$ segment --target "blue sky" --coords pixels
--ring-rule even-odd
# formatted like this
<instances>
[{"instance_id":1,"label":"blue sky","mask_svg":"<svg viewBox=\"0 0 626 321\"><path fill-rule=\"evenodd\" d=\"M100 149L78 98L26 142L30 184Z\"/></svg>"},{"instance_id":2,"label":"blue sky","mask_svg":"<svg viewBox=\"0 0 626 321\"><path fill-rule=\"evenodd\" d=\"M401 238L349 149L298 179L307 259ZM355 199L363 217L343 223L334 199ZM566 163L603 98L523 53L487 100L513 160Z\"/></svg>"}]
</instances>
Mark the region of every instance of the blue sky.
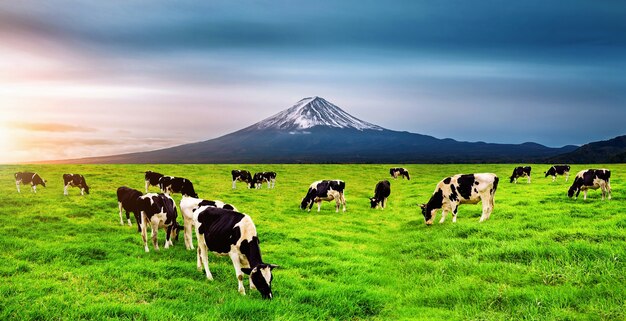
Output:
<instances>
[{"instance_id":1,"label":"blue sky","mask_svg":"<svg viewBox=\"0 0 626 321\"><path fill-rule=\"evenodd\" d=\"M83 157L155 149L217 137L247 126L287 108L305 96L321 96L359 118L387 128L461 140L506 143L536 142L550 146L584 143L626 134L626 2L620 1L162 1L25 1L0 2L0 136L4 136L0 162Z\"/></svg>"}]
</instances>

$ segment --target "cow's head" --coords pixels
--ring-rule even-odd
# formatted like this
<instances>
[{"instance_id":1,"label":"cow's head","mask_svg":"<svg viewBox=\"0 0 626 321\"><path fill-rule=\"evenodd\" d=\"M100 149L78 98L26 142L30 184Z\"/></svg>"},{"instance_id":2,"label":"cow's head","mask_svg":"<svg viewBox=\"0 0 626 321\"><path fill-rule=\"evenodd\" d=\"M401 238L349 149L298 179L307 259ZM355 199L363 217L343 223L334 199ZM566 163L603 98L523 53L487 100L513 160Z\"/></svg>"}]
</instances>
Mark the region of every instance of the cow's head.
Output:
<instances>
[{"instance_id":1,"label":"cow's head","mask_svg":"<svg viewBox=\"0 0 626 321\"><path fill-rule=\"evenodd\" d=\"M304 210L308 207L312 206L313 200L314 199L310 198L307 196L302 199L300 207L303 211Z\"/></svg>"},{"instance_id":2,"label":"cow's head","mask_svg":"<svg viewBox=\"0 0 626 321\"><path fill-rule=\"evenodd\" d=\"M574 184L569 188L568 193L568 197L571 198L573 197L575 193L577 193L579 189L577 185L575 184Z\"/></svg>"},{"instance_id":3,"label":"cow's head","mask_svg":"<svg viewBox=\"0 0 626 321\"><path fill-rule=\"evenodd\" d=\"M184 230L184 226L181 225L177 222L179 221L174 221L171 231L170 238L176 241L178 241L180 232L182 230Z\"/></svg>"},{"instance_id":4,"label":"cow's head","mask_svg":"<svg viewBox=\"0 0 626 321\"><path fill-rule=\"evenodd\" d=\"M248 268L242 268L241 271L246 274L250 276L250 279L255 288L259 291L264 299L273 299L271 285L273 279L272 270L278 266L270 264L261 263L252 269Z\"/></svg>"},{"instance_id":5,"label":"cow's head","mask_svg":"<svg viewBox=\"0 0 626 321\"><path fill-rule=\"evenodd\" d=\"M379 203L379 201L374 197L370 198L369 197L371 208L373 209L377 207Z\"/></svg>"},{"instance_id":6,"label":"cow's head","mask_svg":"<svg viewBox=\"0 0 626 321\"><path fill-rule=\"evenodd\" d=\"M510 178L510 183L513 183L515 179L515 175L512 175Z\"/></svg>"},{"instance_id":7,"label":"cow's head","mask_svg":"<svg viewBox=\"0 0 626 321\"><path fill-rule=\"evenodd\" d=\"M88 185L86 184L84 184L84 189L86 194L89 194L90 193L90 189Z\"/></svg>"},{"instance_id":8,"label":"cow's head","mask_svg":"<svg viewBox=\"0 0 626 321\"><path fill-rule=\"evenodd\" d=\"M431 210L429 209L427 204L421 204L420 207L425 220L425 223L428 225L432 225L434 218L434 213L433 213L436 209Z\"/></svg>"}]
</instances>

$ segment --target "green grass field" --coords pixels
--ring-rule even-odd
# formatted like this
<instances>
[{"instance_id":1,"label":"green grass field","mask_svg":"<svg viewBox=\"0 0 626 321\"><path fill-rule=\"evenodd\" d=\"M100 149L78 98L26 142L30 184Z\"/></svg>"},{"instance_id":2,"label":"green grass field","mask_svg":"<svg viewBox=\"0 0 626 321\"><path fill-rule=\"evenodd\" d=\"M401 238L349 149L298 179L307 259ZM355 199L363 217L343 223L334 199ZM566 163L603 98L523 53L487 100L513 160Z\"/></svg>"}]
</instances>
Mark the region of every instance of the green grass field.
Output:
<instances>
[{"instance_id":1,"label":"green grass field","mask_svg":"<svg viewBox=\"0 0 626 321\"><path fill-rule=\"evenodd\" d=\"M0 167L2 202L0 210L0 320L59 319L222 320L305 320L325 319L346 320L622 320L626 319L626 197L626 165L573 165L569 184L560 176L555 183L541 174L549 165L533 165L533 183L510 184L508 180L514 165L408 165L412 180L390 180L387 165L25 165ZM209 281L196 268L196 251L186 251L182 236L172 249L163 249L164 233L159 231L160 252L145 253L136 227L120 226L115 191L123 184L143 191L143 172L149 170L191 179L200 197L230 202L253 218L258 230L264 261L281 266L274 271L274 301L262 300L258 292L247 289L248 294L241 297L230 258L210 255L209 262L215 280ZM496 196L495 209L489 220L480 224L481 205L460 205L457 223L425 225L417 203L426 203L439 180L456 173L495 172L501 179ZM346 180L347 213L334 213L334 203L323 203L321 213L300 211L299 204L311 181L328 178ZM566 192L576 172L589 167L612 169L613 200L601 202L600 191L591 191L587 201L567 199ZM237 168L253 171L272 170L278 173L276 189L247 190L241 182L236 190L231 189L230 170ZM36 171L49 182L34 195L26 185L18 195L12 173L27 170ZM376 182L389 178L392 190L386 210L371 210L368 203ZM70 196L63 196L62 173L84 173L92 194L81 197L77 188L70 189Z\"/></svg>"}]
</instances>

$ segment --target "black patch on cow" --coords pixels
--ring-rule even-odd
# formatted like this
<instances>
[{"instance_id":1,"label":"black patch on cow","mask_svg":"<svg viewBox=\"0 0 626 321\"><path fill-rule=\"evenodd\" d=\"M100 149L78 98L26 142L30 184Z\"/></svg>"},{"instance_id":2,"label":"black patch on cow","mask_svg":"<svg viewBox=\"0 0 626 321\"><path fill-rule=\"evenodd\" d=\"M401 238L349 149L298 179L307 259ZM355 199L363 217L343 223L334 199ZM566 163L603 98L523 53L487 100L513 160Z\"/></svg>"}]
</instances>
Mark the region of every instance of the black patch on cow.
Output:
<instances>
[{"instance_id":1,"label":"black patch on cow","mask_svg":"<svg viewBox=\"0 0 626 321\"><path fill-rule=\"evenodd\" d=\"M209 249L214 252L225 254L229 252L231 246L237 243L241 236L241 232L239 227L235 227L245 216L244 214L229 210L211 207L208 207L198 214L198 219L199 225L198 230L203 236Z\"/></svg>"},{"instance_id":2,"label":"black patch on cow","mask_svg":"<svg viewBox=\"0 0 626 321\"><path fill-rule=\"evenodd\" d=\"M202 200L198 205L198 207L205 206L217 207L215 201L206 200Z\"/></svg>"},{"instance_id":3,"label":"black patch on cow","mask_svg":"<svg viewBox=\"0 0 626 321\"><path fill-rule=\"evenodd\" d=\"M451 185L450 187L451 191L449 198L451 201L457 201L459 200L457 191L455 185Z\"/></svg>"},{"instance_id":4,"label":"black patch on cow","mask_svg":"<svg viewBox=\"0 0 626 321\"><path fill-rule=\"evenodd\" d=\"M444 179L443 182L445 184L450 184L451 180L451 177L448 177Z\"/></svg>"},{"instance_id":5,"label":"black patch on cow","mask_svg":"<svg viewBox=\"0 0 626 321\"><path fill-rule=\"evenodd\" d=\"M234 207L232 205L228 204L224 204L223 209L230 210L234 210Z\"/></svg>"},{"instance_id":6,"label":"black patch on cow","mask_svg":"<svg viewBox=\"0 0 626 321\"><path fill-rule=\"evenodd\" d=\"M465 174L460 176L457 180L458 187L458 191L463 199L469 199L471 198L472 188L475 183L479 183L475 180L475 178L474 174Z\"/></svg>"},{"instance_id":7,"label":"black patch on cow","mask_svg":"<svg viewBox=\"0 0 626 321\"><path fill-rule=\"evenodd\" d=\"M443 204L443 192L441 188L439 188L431 197L426 205L422 210L422 212L426 221L430 220L432 216L431 215L431 214L433 210L441 208Z\"/></svg>"}]
</instances>

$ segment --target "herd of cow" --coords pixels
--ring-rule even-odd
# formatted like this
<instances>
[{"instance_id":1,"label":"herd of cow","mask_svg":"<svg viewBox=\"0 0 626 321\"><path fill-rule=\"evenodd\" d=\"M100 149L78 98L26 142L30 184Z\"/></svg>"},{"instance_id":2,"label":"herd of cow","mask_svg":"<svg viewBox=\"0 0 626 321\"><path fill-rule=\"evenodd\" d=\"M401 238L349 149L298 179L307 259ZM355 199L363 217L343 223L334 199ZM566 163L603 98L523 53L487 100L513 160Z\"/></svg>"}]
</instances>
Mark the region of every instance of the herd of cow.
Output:
<instances>
[{"instance_id":1,"label":"herd of cow","mask_svg":"<svg viewBox=\"0 0 626 321\"><path fill-rule=\"evenodd\" d=\"M179 231L183 230L185 247L193 251L192 229L195 229L197 241L197 267L199 271L204 270L208 279L213 279L208 266L208 251L229 256L234 266L240 293L245 294L243 283L243 274L249 275L250 289L257 289L264 298L272 299L272 270L277 267L262 260L256 228L250 216L239 212L235 206L220 201L199 199L191 181L185 178L168 176L147 170L144 177L146 193L124 186L117 188L117 195L120 223L124 225L123 214L125 210L128 225L132 226L129 213L133 213L144 244L144 251L148 252L147 226L151 227L151 237L154 249L158 250L157 234L160 227L166 230L165 248L169 248L178 237ZM458 206L462 204L475 204L482 201L483 209L480 222L488 219L494 208L494 197L500 180L494 173L456 174L441 180L427 203L420 205L426 224L431 225L438 209L442 209L442 216L439 223L443 223L448 212L452 212L452 223L456 222ZM336 212L343 204L343 212L347 211L344 193L346 185L343 180L322 180L311 183L299 208L310 210L315 202L319 213L322 201L336 201ZM578 172L568 192L569 197L578 196L582 190L586 199L588 189L601 189L603 201L606 194L611 200L610 169L588 169ZM247 170L232 170L232 188L236 189L236 182L245 182L249 188L260 188L266 182L269 189L275 186L276 172L262 172L252 175ZM382 180L377 183L374 197L370 198L372 208L385 207L391 192L389 180ZM46 181L35 172L19 172L14 174L18 193L22 184L29 184L35 194L37 185L46 186ZM89 194L89 188L83 175L77 174L63 174L64 195L68 195L68 187L79 187L82 195ZM555 165L545 172L545 177L552 176L553 183L557 175L564 175L568 182L570 165ZM530 184L531 166L514 168L510 183L517 183L518 178L525 177ZM404 168L391 168L389 173L392 178L402 177L410 180L409 172ZM183 226L179 226L177 208L172 193L181 193L180 209L183 215ZM149 193L149 186L158 186L162 193Z\"/></svg>"}]
</instances>

